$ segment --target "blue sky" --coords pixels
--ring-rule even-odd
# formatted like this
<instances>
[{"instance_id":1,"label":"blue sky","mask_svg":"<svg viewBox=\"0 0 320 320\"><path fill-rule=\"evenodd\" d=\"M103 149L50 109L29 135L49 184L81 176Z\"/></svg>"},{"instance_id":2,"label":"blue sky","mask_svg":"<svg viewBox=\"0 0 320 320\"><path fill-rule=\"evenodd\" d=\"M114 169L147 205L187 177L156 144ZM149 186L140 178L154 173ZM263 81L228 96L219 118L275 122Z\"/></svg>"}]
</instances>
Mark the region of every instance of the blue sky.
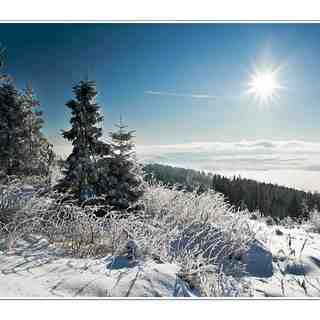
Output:
<instances>
[{"instance_id":1,"label":"blue sky","mask_svg":"<svg viewBox=\"0 0 320 320\"><path fill-rule=\"evenodd\" d=\"M59 136L60 129L68 128L69 113L64 103L72 97L72 86L88 75L97 82L99 93L98 101L102 107L105 117L104 127L108 133L121 114L131 128L137 130L136 144L152 148L156 145L174 145L204 142L234 143L238 141L254 141L269 140L318 142L320 135L320 107L320 24L0 24L0 41L7 49L6 71L12 75L21 88L30 80L41 102L46 122L45 132L57 146L64 143ZM279 91L276 99L263 104L246 93L250 77L255 69L261 70L266 67L279 69L277 77L283 89ZM195 167L201 167L199 162Z\"/></svg>"},{"instance_id":2,"label":"blue sky","mask_svg":"<svg viewBox=\"0 0 320 320\"><path fill-rule=\"evenodd\" d=\"M249 139L300 139L317 140L320 132L315 118L320 118L318 103L320 96L320 25L313 24L114 24L0 24L0 40L7 49L7 71L15 77L20 86L31 80L41 101L46 117L48 134L55 135L68 125L68 113L65 102L72 97L71 87L87 75L96 81L100 92L99 99L106 116L105 124L108 129L122 112L128 123L137 130L139 141L149 144L198 141ZM282 65L281 76L287 88L272 105L262 108L251 98L240 96L245 92L252 68L261 64ZM187 96L154 95L146 94L147 91L181 93ZM216 96L216 99L192 98L191 94Z\"/></svg>"}]
</instances>

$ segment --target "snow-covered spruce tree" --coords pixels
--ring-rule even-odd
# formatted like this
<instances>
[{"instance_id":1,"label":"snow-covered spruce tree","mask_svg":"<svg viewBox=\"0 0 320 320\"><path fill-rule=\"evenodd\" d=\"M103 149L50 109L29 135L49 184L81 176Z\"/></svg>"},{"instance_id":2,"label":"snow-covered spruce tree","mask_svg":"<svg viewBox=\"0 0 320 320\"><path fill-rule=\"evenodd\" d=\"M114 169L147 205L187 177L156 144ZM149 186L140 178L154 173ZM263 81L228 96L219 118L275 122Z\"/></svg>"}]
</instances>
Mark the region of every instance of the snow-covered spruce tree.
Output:
<instances>
[{"instance_id":1,"label":"snow-covered spruce tree","mask_svg":"<svg viewBox=\"0 0 320 320\"><path fill-rule=\"evenodd\" d=\"M52 146L44 136L41 130L43 126L42 111L38 110L40 103L36 98L31 84L28 84L22 96L22 106L24 114L24 118L23 125L26 133L25 138L25 158L24 173L30 175L32 174L48 176L49 174L50 167L54 159L54 153L52 149Z\"/></svg>"},{"instance_id":2,"label":"snow-covered spruce tree","mask_svg":"<svg viewBox=\"0 0 320 320\"><path fill-rule=\"evenodd\" d=\"M54 157L52 146L43 135L41 131L43 124L42 113L37 110L40 104L35 98L31 86L28 86L26 90L22 93L16 88L11 77L1 72L4 66L4 57L5 49L0 46L0 171L5 177L11 175L42 175L49 176L50 166Z\"/></svg>"},{"instance_id":3,"label":"snow-covered spruce tree","mask_svg":"<svg viewBox=\"0 0 320 320\"><path fill-rule=\"evenodd\" d=\"M107 186L106 200L109 205L117 209L127 209L135 203L142 195L144 193L142 167L138 164L134 151L133 134L136 131L126 131L127 126L123 124L121 118L118 124L115 126L119 129L117 131L110 134L112 141L111 145L112 149L112 153L107 162L108 173L102 177L102 178Z\"/></svg>"},{"instance_id":4,"label":"snow-covered spruce tree","mask_svg":"<svg viewBox=\"0 0 320 320\"><path fill-rule=\"evenodd\" d=\"M4 55L6 50L5 48L1 46L1 43L0 45L0 70L3 69L4 65L5 65L4 60L5 60ZM7 75L1 72L0 73L0 81L8 81L10 77Z\"/></svg>"},{"instance_id":5,"label":"snow-covered spruce tree","mask_svg":"<svg viewBox=\"0 0 320 320\"><path fill-rule=\"evenodd\" d=\"M103 121L103 117L99 111L100 107L96 102L97 91L95 81L82 81L72 89L76 98L66 103L66 105L71 111L72 116L70 121L72 129L61 132L64 138L72 142L73 148L72 152L66 160L65 164L64 177L57 185L57 189L61 192L70 194L76 199L82 202L95 197L101 193L98 182L100 178L100 171L97 165L97 161L103 157L107 156L110 152L110 146L98 139L102 136L102 129L96 126Z\"/></svg>"},{"instance_id":6,"label":"snow-covered spruce tree","mask_svg":"<svg viewBox=\"0 0 320 320\"><path fill-rule=\"evenodd\" d=\"M0 169L7 175L19 174L23 170L25 154L25 138L27 133L23 123L24 123L25 115L23 111L21 96L13 83L5 81L0 87Z\"/></svg>"}]
</instances>

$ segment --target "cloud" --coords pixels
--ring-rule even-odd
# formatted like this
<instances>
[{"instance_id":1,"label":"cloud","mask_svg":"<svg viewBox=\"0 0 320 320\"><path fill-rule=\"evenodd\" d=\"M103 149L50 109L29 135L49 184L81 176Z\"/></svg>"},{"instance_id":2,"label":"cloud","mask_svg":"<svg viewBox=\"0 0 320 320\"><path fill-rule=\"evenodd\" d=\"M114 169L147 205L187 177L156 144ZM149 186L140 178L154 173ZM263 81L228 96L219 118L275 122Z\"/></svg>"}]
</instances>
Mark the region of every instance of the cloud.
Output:
<instances>
[{"instance_id":1,"label":"cloud","mask_svg":"<svg viewBox=\"0 0 320 320\"><path fill-rule=\"evenodd\" d=\"M163 162L191 166L197 169L214 171L219 170L297 170L320 171L320 143L291 140L287 141L256 140L254 141L226 142L195 142L186 144L164 145L142 145L137 147L138 154L144 161L151 162L161 159Z\"/></svg>"},{"instance_id":2,"label":"cloud","mask_svg":"<svg viewBox=\"0 0 320 320\"><path fill-rule=\"evenodd\" d=\"M180 144L158 145L137 145L136 148L138 157L144 162L156 162L175 165L190 167L201 170L216 171L224 171L245 170L249 171L288 170L320 171L320 142L311 142L295 140L282 141L268 140L243 140L238 142L196 142ZM53 140L54 148L55 152L63 156L70 154L72 146L60 137Z\"/></svg>"},{"instance_id":3,"label":"cloud","mask_svg":"<svg viewBox=\"0 0 320 320\"><path fill-rule=\"evenodd\" d=\"M214 99L218 97L214 96L205 94L191 94L177 93L161 91L155 91L149 90L144 92L146 94L153 95L168 96L179 97L183 97L199 99Z\"/></svg>"},{"instance_id":4,"label":"cloud","mask_svg":"<svg viewBox=\"0 0 320 320\"><path fill-rule=\"evenodd\" d=\"M147 163L154 162L199 170L203 170L222 174L226 176L240 175L244 177L260 181L269 182L305 190L316 190L320 191L320 142L311 142L296 140L281 141L267 140L244 140L239 142L196 142L183 144L167 145L141 145L137 146L137 152L138 156L142 161Z\"/></svg>"}]
</instances>

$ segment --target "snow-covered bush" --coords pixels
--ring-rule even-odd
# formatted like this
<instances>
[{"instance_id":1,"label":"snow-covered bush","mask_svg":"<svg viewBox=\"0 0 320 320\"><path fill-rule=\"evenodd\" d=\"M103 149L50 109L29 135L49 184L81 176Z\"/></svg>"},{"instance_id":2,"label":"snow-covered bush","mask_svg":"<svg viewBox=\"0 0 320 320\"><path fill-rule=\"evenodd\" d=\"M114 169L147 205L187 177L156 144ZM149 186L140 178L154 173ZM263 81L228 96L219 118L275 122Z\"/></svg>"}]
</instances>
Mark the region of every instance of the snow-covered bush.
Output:
<instances>
[{"instance_id":1,"label":"snow-covered bush","mask_svg":"<svg viewBox=\"0 0 320 320\"><path fill-rule=\"evenodd\" d=\"M270 216L269 216L265 218L265 221L266 225L271 226L275 225L276 224L274 219Z\"/></svg>"},{"instance_id":2,"label":"snow-covered bush","mask_svg":"<svg viewBox=\"0 0 320 320\"><path fill-rule=\"evenodd\" d=\"M225 273L231 265L236 264L234 260L239 260L254 237L253 233L248 223L249 211L237 211L225 202L223 196L217 193L210 191L201 194L179 191L175 189L169 189L160 184L149 185L142 199L145 209L145 217L135 224L131 223L127 228L131 229L134 225L134 230L128 230L141 244L145 251L163 261L177 263L188 273L199 272L199 265L214 264L219 266L224 265Z\"/></svg>"},{"instance_id":3,"label":"snow-covered bush","mask_svg":"<svg viewBox=\"0 0 320 320\"><path fill-rule=\"evenodd\" d=\"M250 220L258 220L258 216L256 214L252 214L251 216L250 214Z\"/></svg>"},{"instance_id":4,"label":"snow-covered bush","mask_svg":"<svg viewBox=\"0 0 320 320\"><path fill-rule=\"evenodd\" d=\"M262 215L260 211L257 210L249 214L249 219L252 220L260 220L262 219Z\"/></svg>"},{"instance_id":5,"label":"snow-covered bush","mask_svg":"<svg viewBox=\"0 0 320 320\"><path fill-rule=\"evenodd\" d=\"M4 184L0 184L0 212L3 210L13 209L16 210L22 208L26 204L30 197L30 195L34 190L33 186L25 183L22 179L15 177L10 177Z\"/></svg>"},{"instance_id":6,"label":"snow-covered bush","mask_svg":"<svg viewBox=\"0 0 320 320\"><path fill-rule=\"evenodd\" d=\"M291 228L289 229L296 227L296 223L297 224L295 220L290 217L285 217L279 221L279 225L287 228Z\"/></svg>"},{"instance_id":7,"label":"snow-covered bush","mask_svg":"<svg viewBox=\"0 0 320 320\"><path fill-rule=\"evenodd\" d=\"M54 198L44 197L34 194L25 205L15 213L10 222L5 225L0 226L0 235L7 237L9 245L14 245L15 241L31 234L38 234L44 236L52 243L58 246L65 248L67 252L74 256L82 257L83 256L93 256L100 255L104 249L105 245L102 245L103 235L102 233L101 220L97 220L94 214L95 208L82 208L77 206L72 203L62 203L57 195L53 194Z\"/></svg>"},{"instance_id":8,"label":"snow-covered bush","mask_svg":"<svg viewBox=\"0 0 320 320\"><path fill-rule=\"evenodd\" d=\"M115 257L125 254L128 244L133 241L139 251L138 259L143 260L152 259L161 263L165 262L174 264L180 267L181 278L193 278L195 289L205 295L235 295L232 287L236 286L237 278L241 269L241 257L246 251L248 246L255 236L248 223L249 217L249 211L238 211L226 203L221 195L211 191L200 194L181 191L167 188L160 184L150 184L140 201L144 210L137 214L120 215L116 212L109 212L105 217L98 217L93 213L100 208L96 206L81 207L72 202L62 201L56 193L45 197L36 195L30 199L26 205L18 211L13 221L2 228L2 233L6 235L13 246L16 239L32 234L39 234L47 238L51 244L63 247L66 253L78 257L111 255ZM227 278L230 286L222 288L220 283L223 276ZM219 271L219 275L208 271L208 265ZM203 282L209 276L210 283Z\"/></svg>"},{"instance_id":9,"label":"snow-covered bush","mask_svg":"<svg viewBox=\"0 0 320 320\"><path fill-rule=\"evenodd\" d=\"M213 191L208 191L199 195L197 191L191 192L185 192L172 188L168 188L162 184L151 184L147 189L142 199L145 209L146 216L155 217L173 216L180 223L200 222L205 223L218 223L225 218L225 214L232 211L230 206L225 201L222 195Z\"/></svg>"},{"instance_id":10,"label":"snow-covered bush","mask_svg":"<svg viewBox=\"0 0 320 320\"><path fill-rule=\"evenodd\" d=\"M251 296L253 295L250 289L248 284L242 281L237 280L233 276L227 275L221 271L213 273L200 273L200 292L201 296L212 297L238 297Z\"/></svg>"},{"instance_id":11,"label":"snow-covered bush","mask_svg":"<svg viewBox=\"0 0 320 320\"><path fill-rule=\"evenodd\" d=\"M218 255L217 248L221 251L220 255L227 256L231 255L235 256L243 250L253 236L247 223L247 213L236 211L226 203L221 195L213 192L207 192L200 195L193 193L189 193L166 188L161 185L150 185L141 201L146 209L142 215L129 215L124 218L118 218L117 213L111 214L104 218L98 218L93 214L97 208L93 206L82 208L72 203L59 203L59 199L42 198L35 195L17 215L16 225L22 230L45 232L49 238L53 237L86 234L91 233L87 229L98 229L103 236L114 240L113 251L117 251L115 247L123 245L117 238L119 234L135 240L139 243L144 252L168 261L178 257L177 251L185 252L179 255L179 260L184 255L199 255L203 254L212 259L212 254ZM200 254L191 251L195 251L201 241ZM34 222L24 225L23 221L30 221Z\"/></svg>"},{"instance_id":12,"label":"snow-covered bush","mask_svg":"<svg viewBox=\"0 0 320 320\"><path fill-rule=\"evenodd\" d=\"M241 285L237 286L238 277L241 270L241 257L246 251L248 246L255 236L248 223L249 211L237 211L225 202L222 196L214 192L208 192L201 194L179 191L175 189L170 189L160 184L151 184L146 190L141 200L145 209L144 214L137 216L131 215L124 219L113 218L108 221L113 228L112 243L116 243L118 252L122 252L128 238L133 239L137 245L142 256L146 259L151 258L160 262L177 264L180 268L180 277L189 283L190 287L204 295L239 295ZM225 287L221 287L222 276L229 280ZM208 272L208 266L219 271L219 276L215 273L211 274L212 270ZM210 277L210 285L203 280Z\"/></svg>"}]
</instances>

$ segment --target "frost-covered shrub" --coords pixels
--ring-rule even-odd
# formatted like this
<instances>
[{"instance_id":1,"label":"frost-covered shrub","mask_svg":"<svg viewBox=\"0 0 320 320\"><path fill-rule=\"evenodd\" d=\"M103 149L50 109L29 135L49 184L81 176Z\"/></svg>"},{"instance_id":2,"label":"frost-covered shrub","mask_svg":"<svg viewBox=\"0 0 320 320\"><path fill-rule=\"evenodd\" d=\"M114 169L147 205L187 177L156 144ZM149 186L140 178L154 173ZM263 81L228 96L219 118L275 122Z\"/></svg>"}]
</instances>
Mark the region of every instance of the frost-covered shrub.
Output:
<instances>
[{"instance_id":1,"label":"frost-covered shrub","mask_svg":"<svg viewBox=\"0 0 320 320\"><path fill-rule=\"evenodd\" d=\"M194 192L185 192L166 188L160 184L149 185L142 199L145 209L145 217L142 221L140 227L135 229L136 234L140 229L140 239L150 239L145 242L146 250L163 260L169 262L175 262L187 269L197 269L197 264L206 264L211 263L221 265L230 265L234 258L241 256L254 236L248 222L249 211L237 211L225 202L223 196L212 191L205 192L201 194Z\"/></svg>"},{"instance_id":2,"label":"frost-covered shrub","mask_svg":"<svg viewBox=\"0 0 320 320\"><path fill-rule=\"evenodd\" d=\"M221 270L213 273L204 272L200 273L200 285L199 287L201 296L214 297L241 297L252 296L252 293L250 289L248 284L243 281L240 281L232 276L225 275Z\"/></svg>"},{"instance_id":3,"label":"frost-covered shrub","mask_svg":"<svg viewBox=\"0 0 320 320\"><path fill-rule=\"evenodd\" d=\"M253 213L253 214L250 215L250 220L258 220L258 216L257 215Z\"/></svg>"},{"instance_id":4,"label":"frost-covered shrub","mask_svg":"<svg viewBox=\"0 0 320 320\"><path fill-rule=\"evenodd\" d=\"M138 259L143 260L152 259L160 263L166 262L179 265L181 277L193 279L195 289L203 295L218 296L222 295L235 296L242 292L237 286L238 276L241 271L241 257L246 251L255 236L248 222L250 213L246 211L238 211L226 203L221 195L211 191L200 194L181 191L167 188L159 184L153 184L148 186L140 202L145 209L138 214L121 215L117 212L109 212L105 217L97 217L94 212L100 208L94 205L81 207L72 202L62 201L57 193L44 197L34 195L19 212L16 219L10 224L2 227L2 234L6 233L11 242L30 234L39 234L45 237L54 245L64 247L66 254L79 257L111 255L115 258L128 253L128 243L134 243L139 250ZM224 287L221 278L226 280Z\"/></svg>"},{"instance_id":5,"label":"frost-covered shrub","mask_svg":"<svg viewBox=\"0 0 320 320\"><path fill-rule=\"evenodd\" d=\"M74 256L94 256L99 255L109 249L109 239L104 237L103 230L103 220L97 219L94 213L95 208L82 208L72 203L62 202L55 194L55 198L43 197L34 195L23 208L17 211L10 223L0 226L0 235L7 237L10 243L14 245L15 241L31 234L35 234L42 235L55 245L65 248L67 252Z\"/></svg>"},{"instance_id":6,"label":"frost-covered shrub","mask_svg":"<svg viewBox=\"0 0 320 320\"><path fill-rule=\"evenodd\" d=\"M249 215L249 219L252 220L260 220L262 217L262 215L260 211L254 211L256 212L251 212Z\"/></svg>"},{"instance_id":7,"label":"frost-covered shrub","mask_svg":"<svg viewBox=\"0 0 320 320\"><path fill-rule=\"evenodd\" d=\"M296 224L295 220L294 220L290 217L285 217L279 221L279 225L280 225L287 228L292 228L296 226Z\"/></svg>"},{"instance_id":8,"label":"frost-covered shrub","mask_svg":"<svg viewBox=\"0 0 320 320\"><path fill-rule=\"evenodd\" d=\"M37 196L41 193L47 192L49 189L47 182L46 177L34 176L7 176L0 185L0 222L7 224L7 223L11 222L15 215L19 215L22 209L29 203L30 199Z\"/></svg>"},{"instance_id":9,"label":"frost-covered shrub","mask_svg":"<svg viewBox=\"0 0 320 320\"><path fill-rule=\"evenodd\" d=\"M270 216L269 216L265 218L265 222L268 226L272 226L276 224L275 223L274 219Z\"/></svg>"},{"instance_id":10,"label":"frost-covered shrub","mask_svg":"<svg viewBox=\"0 0 320 320\"><path fill-rule=\"evenodd\" d=\"M27 202L30 198L32 194L35 190L34 190L33 186L27 185L20 179L11 176L10 180L7 179L5 184L0 185L0 210L13 209L17 210L23 207Z\"/></svg>"},{"instance_id":11,"label":"frost-covered shrub","mask_svg":"<svg viewBox=\"0 0 320 320\"><path fill-rule=\"evenodd\" d=\"M240 256L254 236L247 222L248 218L248 211L237 211L226 203L221 195L214 192L206 192L202 194L184 192L166 188L160 184L149 186L141 200L145 211L138 215L130 214L119 217L118 212L110 212L104 217L97 218L94 213L100 207L92 206L80 207L73 203L61 202L58 196L53 194L52 198L33 197L18 215L19 219L14 222L16 234L29 233L40 233L54 242L69 242L75 251L82 251L75 246L85 247L90 244L105 244L113 255L120 254L123 250L128 240L135 240L143 256L169 262L174 262L188 269L194 268L197 263L209 263L221 264Z\"/></svg>"},{"instance_id":12,"label":"frost-covered shrub","mask_svg":"<svg viewBox=\"0 0 320 320\"><path fill-rule=\"evenodd\" d=\"M191 192L178 191L175 187L170 189L161 184L152 184L147 189L142 199L145 209L146 216L154 217L173 216L181 223L188 223L197 221L204 223L217 223L224 217L226 212L230 212L231 207L225 201L222 195L213 191L208 191L198 195L197 191Z\"/></svg>"}]
</instances>

